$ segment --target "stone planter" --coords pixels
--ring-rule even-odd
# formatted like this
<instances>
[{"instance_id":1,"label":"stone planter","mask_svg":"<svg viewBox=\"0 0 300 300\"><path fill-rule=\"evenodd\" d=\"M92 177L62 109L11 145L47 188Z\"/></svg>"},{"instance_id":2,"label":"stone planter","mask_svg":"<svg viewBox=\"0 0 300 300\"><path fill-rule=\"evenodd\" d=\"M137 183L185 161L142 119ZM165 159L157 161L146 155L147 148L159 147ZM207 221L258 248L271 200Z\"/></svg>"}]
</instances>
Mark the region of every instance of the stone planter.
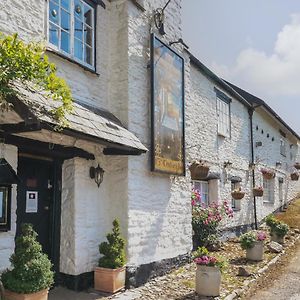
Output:
<instances>
[{"instance_id":1,"label":"stone planter","mask_svg":"<svg viewBox=\"0 0 300 300\"><path fill-rule=\"evenodd\" d=\"M28 294L21 294L17 293L7 290L5 290L4 294L5 300L47 300L48 298L48 289L44 289L44 290L34 293Z\"/></svg>"},{"instance_id":2,"label":"stone planter","mask_svg":"<svg viewBox=\"0 0 300 300\"><path fill-rule=\"evenodd\" d=\"M271 231L270 235L271 239L271 241L272 241L276 242L280 244L284 244L284 236L279 236L274 232Z\"/></svg>"},{"instance_id":3,"label":"stone planter","mask_svg":"<svg viewBox=\"0 0 300 300\"><path fill-rule=\"evenodd\" d=\"M212 267L200 265L197 265L196 276L196 292L198 295L210 297L214 297L219 296L220 292L221 278L221 273L219 268L217 267Z\"/></svg>"},{"instance_id":4,"label":"stone planter","mask_svg":"<svg viewBox=\"0 0 300 300\"><path fill-rule=\"evenodd\" d=\"M262 261L263 259L264 249L264 245L263 241L257 241L252 248L246 249L246 257L248 260L255 261Z\"/></svg>"},{"instance_id":5,"label":"stone planter","mask_svg":"<svg viewBox=\"0 0 300 300\"><path fill-rule=\"evenodd\" d=\"M120 290L125 287L125 281L126 267L119 268L117 269L112 269L97 267L94 271L94 288L97 290L110 293L114 293Z\"/></svg>"}]
</instances>

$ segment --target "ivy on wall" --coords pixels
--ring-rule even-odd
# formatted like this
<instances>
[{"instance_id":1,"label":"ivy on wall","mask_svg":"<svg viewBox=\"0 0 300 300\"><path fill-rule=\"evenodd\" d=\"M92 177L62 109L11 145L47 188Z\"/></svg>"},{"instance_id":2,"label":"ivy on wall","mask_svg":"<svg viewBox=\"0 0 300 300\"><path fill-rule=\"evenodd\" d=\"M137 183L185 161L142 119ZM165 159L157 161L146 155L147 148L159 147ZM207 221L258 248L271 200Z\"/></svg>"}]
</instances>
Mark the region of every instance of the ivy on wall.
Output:
<instances>
[{"instance_id":1,"label":"ivy on wall","mask_svg":"<svg viewBox=\"0 0 300 300\"><path fill-rule=\"evenodd\" d=\"M10 105L6 100L8 96L15 95L16 91L13 86L13 82L20 82L25 88L34 85L50 93L50 97L55 101L59 101L62 103L58 107L51 112L52 116L58 121L60 126L64 127L68 125L68 123L65 117L66 113L72 111L72 98L71 91L64 79L61 78L56 75L56 68L55 64L49 62L48 58L45 54L45 49L41 43L32 42L27 44L20 40L17 34L10 35L6 35L0 32L0 110L5 111L10 110Z\"/></svg>"}]
</instances>

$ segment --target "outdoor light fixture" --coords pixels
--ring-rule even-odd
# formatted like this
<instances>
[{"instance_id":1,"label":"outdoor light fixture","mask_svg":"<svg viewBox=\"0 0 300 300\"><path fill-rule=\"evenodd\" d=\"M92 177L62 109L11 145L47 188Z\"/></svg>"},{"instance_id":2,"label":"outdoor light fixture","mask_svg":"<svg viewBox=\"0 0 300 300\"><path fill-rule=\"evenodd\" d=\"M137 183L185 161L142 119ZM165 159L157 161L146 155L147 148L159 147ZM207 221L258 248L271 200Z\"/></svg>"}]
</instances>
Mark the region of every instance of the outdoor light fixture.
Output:
<instances>
[{"instance_id":1,"label":"outdoor light fixture","mask_svg":"<svg viewBox=\"0 0 300 300\"><path fill-rule=\"evenodd\" d=\"M228 159L228 161L225 161L223 165L225 167L223 168L227 168L230 169L232 166L232 161L231 163Z\"/></svg>"},{"instance_id":2,"label":"outdoor light fixture","mask_svg":"<svg viewBox=\"0 0 300 300\"><path fill-rule=\"evenodd\" d=\"M276 167L280 167L282 164L282 162L278 161L276 163Z\"/></svg>"},{"instance_id":3,"label":"outdoor light fixture","mask_svg":"<svg viewBox=\"0 0 300 300\"><path fill-rule=\"evenodd\" d=\"M256 142L256 147L261 147L262 146L262 142L261 141L257 141L259 142Z\"/></svg>"},{"instance_id":4,"label":"outdoor light fixture","mask_svg":"<svg viewBox=\"0 0 300 300\"><path fill-rule=\"evenodd\" d=\"M99 163L98 165L95 169L95 167L91 167L90 170L90 178L95 180L96 183L98 187L99 188L103 180L104 172L104 170L100 167Z\"/></svg>"}]
</instances>

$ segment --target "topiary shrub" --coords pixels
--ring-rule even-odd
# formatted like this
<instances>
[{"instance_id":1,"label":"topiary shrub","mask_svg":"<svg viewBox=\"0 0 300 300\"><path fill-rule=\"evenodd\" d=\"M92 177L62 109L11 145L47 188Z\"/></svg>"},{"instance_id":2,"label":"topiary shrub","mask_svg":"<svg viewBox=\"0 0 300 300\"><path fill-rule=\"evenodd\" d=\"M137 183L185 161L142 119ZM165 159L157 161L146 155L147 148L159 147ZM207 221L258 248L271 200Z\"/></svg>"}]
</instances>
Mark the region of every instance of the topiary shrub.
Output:
<instances>
[{"instance_id":1,"label":"topiary shrub","mask_svg":"<svg viewBox=\"0 0 300 300\"><path fill-rule=\"evenodd\" d=\"M119 222L116 218L113 222L113 226L112 233L108 233L106 237L108 242L102 242L99 247L99 252L103 255L99 260L99 267L114 269L116 269L124 266L126 262L125 251L125 241L122 237L120 231L120 227Z\"/></svg>"},{"instance_id":2,"label":"topiary shrub","mask_svg":"<svg viewBox=\"0 0 300 300\"><path fill-rule=\"evenodd\" d=\"M33 229L32 224L22 224L21 229L22 235L16 238L16 245L15 252L10 259L13 269L5 271L2 275L1 279L5 288L13 292L27 294L37 292L50 287L54 281L54 274L51 270L52 265L46 254L42 253L42 247L36 239L38 234Z\"/></svg>"}]
</instances>

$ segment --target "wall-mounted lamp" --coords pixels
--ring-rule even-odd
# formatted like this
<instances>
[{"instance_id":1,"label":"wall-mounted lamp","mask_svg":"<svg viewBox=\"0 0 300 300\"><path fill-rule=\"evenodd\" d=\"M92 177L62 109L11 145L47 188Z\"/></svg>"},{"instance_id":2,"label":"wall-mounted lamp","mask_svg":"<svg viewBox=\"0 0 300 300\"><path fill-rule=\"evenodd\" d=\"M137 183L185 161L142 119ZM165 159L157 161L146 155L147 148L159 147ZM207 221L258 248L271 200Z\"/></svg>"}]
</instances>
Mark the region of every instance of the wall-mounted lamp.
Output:
<instances>
[{"instance_id":1,"label":"wall-mounted lamp","mask_svg":"<svg viewBox=\"0 0 300 300\"><path fill-rule=\"evenodd\" d=\"M262 146L262 142L261 141L257 141L259 142L256 142L256 147L261 147Z\"/></svg>"},{"instance_id":2,"label":"wall-mounted lamp","mask_svg":"<svg viewBox=\"0 0 300 300\"><path fill-rule=\"evenodd\" d=\"M282 166L282 162L278 161L276 163L276 167L278 167Z\"/></svg>"},{"instance_id":3,"label":"wall-mounted lamp","mask_svg":"<svg viewBox=\"0 0 300 300\"><path fill-rule=\"evenodd\" d=\"M98 165L95 169L95 167L91 167L90 170L90 178L95 180L96 183L98 187L99 188L103 180L104 172L104 170L100 167L99 163Z\"/></svg>"},{"instance_id":4,"label":"wall-mounted lamp","mask_svg":"<svg viewBox=\"0 0 300 300\"><path fill-rule=\"evenodd\" d=\"M223 165L226 170L226 168L229 169L232 167L232 162L231 162L228 160L229 161L225 161Z\"/></svg>"}]
</instances>

